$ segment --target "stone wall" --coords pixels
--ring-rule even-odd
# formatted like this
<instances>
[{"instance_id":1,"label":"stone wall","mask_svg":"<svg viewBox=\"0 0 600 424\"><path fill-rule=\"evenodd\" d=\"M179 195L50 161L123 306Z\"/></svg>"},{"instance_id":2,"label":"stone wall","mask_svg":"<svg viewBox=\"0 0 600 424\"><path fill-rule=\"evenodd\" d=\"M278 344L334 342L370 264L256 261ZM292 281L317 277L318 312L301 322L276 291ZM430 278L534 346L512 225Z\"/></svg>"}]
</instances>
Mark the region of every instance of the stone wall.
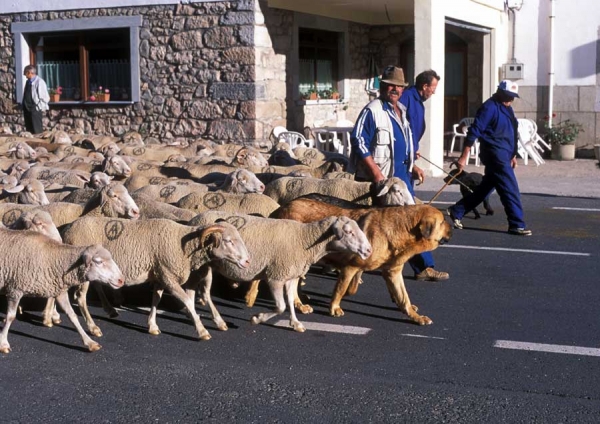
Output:
<instances>
[{"instance_id":1,"label":"stone wall","mask_svg":"<svg viewBox=\"0 0 600 424\"><path fill-rule=\"evenodd\" d=\"M595 109L596 98L598 91L598 86L554 86L553 112L557 115L552 119L555 123L569 119L582 125L583 129L576 141L576 155L579 157L594 158L593 146L600 140L600 114ZM543 136L545 119L548 114L548 101L549 93L548 86L520 86L519 91L520 98L514 102L513 107L518 118L528 118L536 121L538 128L538 133Z\"/></svg>"},{"instance_id":2,"label":"stone wall","mask_svg":"<svg viewBox=\"0 0 600 424\"><path fill-rule=\"evenodd\" d=\"M119 107L94 105L52 106L45 124L46 128L75 129L89 133L121 135L130 129L164 140L208 138L219 141L251 140L263 134L256 134L255 110L257 93L260 89L255 83L254 16L254 0L243 0L232 2L214 2L56 12L40 12L0 16L0 125L7 124L16 132L23 130L23 118L15 102L15 71L15 63L10 23L109 16L142 16L143 22L140 32L140 53L141 99L139 103Z\"/></svg>"}]
</instances>

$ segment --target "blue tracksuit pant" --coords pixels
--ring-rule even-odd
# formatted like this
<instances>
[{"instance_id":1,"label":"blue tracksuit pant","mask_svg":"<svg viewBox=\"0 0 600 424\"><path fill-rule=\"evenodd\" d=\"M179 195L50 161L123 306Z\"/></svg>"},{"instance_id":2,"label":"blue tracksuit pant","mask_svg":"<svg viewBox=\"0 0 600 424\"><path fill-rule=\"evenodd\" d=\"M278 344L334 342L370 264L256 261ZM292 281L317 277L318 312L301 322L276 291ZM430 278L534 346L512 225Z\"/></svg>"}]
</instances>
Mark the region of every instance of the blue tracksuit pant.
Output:
<instances>
[{"instance_id":1,"label":"blue tracksuit pant","mask_svg":"<svg viewBox=\"0 0 600 424\"><path fill-rule=\"evenodd\" d=\"M413 271L414 271L415 275L420 273L427 268L431 267L432 269L435 266L433 257L430 251L415 255L408 262ZM415 196L414 191L414 182L411 177L409 177L410 181L405 181L414 199Z\"/></svg>"},{"instance_id":2,"label":"blue tracksuit pant","mask_svg":"<svg viewBox=\"0 0 600 424\"><path fill-rule=\"evenodd\" d=\"M460 219L467 213L473 209L478 205L495 189L496 189L508 219L509 228L526 228L524 220L519 188L513 169L509 162L505 162L491 159L485 166L484 176L481 183L475 190L475 191L462 199L453 206L451 208L455 218Z\"/></svg>"}]
</instances>

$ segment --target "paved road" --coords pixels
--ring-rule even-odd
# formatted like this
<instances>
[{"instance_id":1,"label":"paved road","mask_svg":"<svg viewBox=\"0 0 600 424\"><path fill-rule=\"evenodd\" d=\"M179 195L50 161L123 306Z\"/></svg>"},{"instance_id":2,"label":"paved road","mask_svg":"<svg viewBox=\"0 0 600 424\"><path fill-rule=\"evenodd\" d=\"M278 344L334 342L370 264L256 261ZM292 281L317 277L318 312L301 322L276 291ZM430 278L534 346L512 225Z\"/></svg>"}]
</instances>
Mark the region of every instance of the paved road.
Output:
<instances>
[{"instance_id":1,"label":"paved road","mask_svg":"<svg viewBox=\"0 0 600 424\"><path fill-rule=\"evenodd\" d=\"M523 195L527 221L534 232L533 238L506 235L506 222L497 197L492 200L497 215L476 220L464 218L465 230L456 230L450 244L435 251L438 268L451 272L451 279L443 283L416 282L405 269L408 292L420 311L434 320L431 326L421 327L411 324L394 306L380 277L376 273L367 275L357 294L341 303L347 315L340 319L327 316L328 297L334 285L334 278L311 273L306 288L316 312L299 318L308 325L330 324L334 332L313 329L301 334L273 325L251 326L248 318L274 305L264 291L252 310L242 304L243 291L215 290L216 303L231 330L220 333L209 319L205 308L199 307L213 340L199 343L189 321L170 299L161 306L167 310L157 318L163 334L155 338L146 333L146 300L129 303L118 319L109 320L97 306L91 309L104 333L101 352L86 354L70 322L50 330L41 326L39 312L28 313L13 325L10 336L13 353L0 356L1 422L217 422L341 422L579 423L600 423L600 348L598 327L600 232L600 199ZM438 199L442 203L457 200L458 193L446 192Z\"/></svg>"}]
</instances>

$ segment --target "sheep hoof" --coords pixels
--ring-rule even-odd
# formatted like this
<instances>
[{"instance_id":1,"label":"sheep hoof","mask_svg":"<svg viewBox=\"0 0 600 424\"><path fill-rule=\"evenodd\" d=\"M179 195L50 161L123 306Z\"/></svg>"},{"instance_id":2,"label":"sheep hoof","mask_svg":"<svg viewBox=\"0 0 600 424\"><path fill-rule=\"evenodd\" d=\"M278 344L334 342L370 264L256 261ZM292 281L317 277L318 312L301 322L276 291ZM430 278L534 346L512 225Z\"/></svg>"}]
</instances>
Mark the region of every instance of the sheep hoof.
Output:
<instances>
[{"instance_id":1,"label":"sheep hoof","mask_svg":"<svg viewBox=\"0 0 600 424\"><path fill-rule=\"evenodd\" d=\"M55 325L54 324L52 320L46 320L42 322L45 327L51 328Z\"/></svg>"},{"instance_id":2,"label":"sheep hoof","mask_svg":"<svg viewBox=\"0 0 600 424\"><path fill-rule=\"evenodd\" d=\"M102 337L103 334L98 326L93 326L89 327L89 332L93 335L97 337Z\"/></svg>"},{"instance_id":3,"label":"sheep hoof","mask_svg":"<svg viewBox=\"0 0 600 424\"><path fill-rule=\"evenodd\" d=\"M251 319L251 324L256 325L260 324L261 322L258 316L253 316Z\"/></svg>"},{"instance_id":4,"label":"sheep hoof","mask_svg":"<svg viewBox=\"0 0 600 424\"><path fill-rule=\"evenodd\" d=\"M11 349L9 345L4 346L0 347L0 353L7 354L11 351Z\"/></svg>"},{"instance_id":5,"label":"sheep hoof","mask_svg":"<svg viewBox=\"0 0 600 424\"><path fill-rule=\"evenodd\" d=\"M335 307L330 310L330 315L334 317L340 317L344 316L344 312L341 307Z\"/></svg>"},{"instance_id":6,"label":"sheep hoof","mask_svg":"<svg viewBox=\"0 0 600 424\"><path fill-rule=\"evenodd\" d=\"M111 309L113 310L107 311L109 318L117 318L119 315L118 311L115 310L115 309Z\"/></svg>"},{"instance_id":7,"label":"sheep hoof","mask_svg":"<svg viewBox=\"0 0 600 424\"><path fill-rule=\"evenodd\" d=\"M157 335L161 334L161 332L158 327L151 327L149 330L149 334L158 336Z\"/></svg>"},{"instance_id":8,"label":"sheep hoof","mask_svg":"<svg viewBox=\"0 0 600 424\"><path fill-rule=\"evenodd\" d=\"M223 322L222 324L217 324L217 328L221 331L227 331L228 329L228 328L227 324Z\"/></svg>"},{"instance_id":9,"label":"sheep hoof","mask_svg":"<svg viewBox=\"0 0 600 424\"><path fill-rule=\"evenodd\" d=\"M302 333L306 331L306 328L300 323L296 323L298 324L292 324L294 331Z\"/></svg>"},{"instance_id":10,"label":"sheep hoof","mask_svg":"<svg viewBox=\"0 0 600 424\"><path fill-rule=\"evenodd\" d=\"M204 334L200 336L200 340L206 341L211 339L212 338L210 334L206 333L207 334Z\"/></svg>"},{"instance_id":11,"label":"sheep hoof","mask_svg":"<svg viewBox=\"0 0 600 424\"><path fill-rule=\"evenodd\" d=\"M94 352L99 350L103 347L101 345L95 342L92 342L89 346L88 344L88 348L90 352Z\"/></svg>"},{"instance_id":12,"label":"sheep hoof","mask_svg":"<svg viewBox=\"0 0 600 424\"><path fill-rule=\"evenodd\" d=\"M200 298L199 297L196 301L197 304L202 306L206 306L206 303L204 299Z\"/></svg>"},{"instance_id":13,"label":"sheep hoof","mask_svg":"<svg viewBox=\"0 0 600 424\"><path fill-rule=\"evenodd\" d=\"M61 324L62 320L61 321L60 317L53 317L51 321L52 321L53 324L57 325Z\"/></svg>"}]
</instances>

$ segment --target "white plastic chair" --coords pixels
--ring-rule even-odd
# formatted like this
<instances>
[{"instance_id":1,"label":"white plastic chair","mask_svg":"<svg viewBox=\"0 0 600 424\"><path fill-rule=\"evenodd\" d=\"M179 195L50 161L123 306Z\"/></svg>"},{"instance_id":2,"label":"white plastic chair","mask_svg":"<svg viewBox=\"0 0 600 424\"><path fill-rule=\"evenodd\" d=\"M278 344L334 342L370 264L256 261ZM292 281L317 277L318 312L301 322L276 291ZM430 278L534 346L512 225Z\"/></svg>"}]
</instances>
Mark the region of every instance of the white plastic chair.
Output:
<instances>
[{"instance_id":1,"label":"white plastic chair","mask_svg":"<svg viewBox=\"0 0 600 424\"><path fill-rule=\"evenodd\" d=\"M450 146L450 155L454 150L455 141L458 139L459 143L459 151L463 152L462 151L464 139L466 138L468 128L473 122L475 118L469 117L460 119L459 123L453 125L453 135ZM463 132L459 132L459 128L462 128Z\"/></svg>"},{"instance_id":2,"label":"white plastic chair","mask_svg":"<svg viewBox=\"0 0 600 424\"><path fill-rule=\"evenodd\" d=\"M531 157L538 166L545 163L541 155L544 149L539 143L543 142L543 145L549 147L549 145L544 141L541 138L537 133L537 125L531 119L518 119L518 153L523 159L525 165L528 165L528 158Z\"/></svg>"},{"instance_id":3,"label":"white plastic chair","mask_svg":"<svg viewBox=\"0 0 600 424\"><path fill-rule=\"evenodd\" d=\"M293 149L300 146L305 147L314 147L314 142L312 139L308 140L304 137L304 135L298 132L290 131L284 131L279 134L278 139L280 141L284 141L288 143L291 147Z\"/></svg>"},{"instance_id":4,"label":"white plastic chair","mask_svg":"<svg viewBox=\"0 0 600 424\"><path fill-rule=\"evenodd\" d=\"M350 131L339 132L337 131L331 131L332 136L332 140L335 151L349 157L351 152L350 137ZM353 122L349 120L340 120L336 122L336 127L341 128L346 127L350 129L354 126Z\"/></svg>"},{"instance_id":5,"label":"white plastic chair","mask_svg":"<svg viewBox=\"0 0 600 424\"><path fill-rule=\"evenodd\" d=\"M275 127L274 127L271 133L271 138L274 138L274 140L279 140L279 137L281 133L289 131L286 128L282 126L277 126Z\"/></svg>"}]
</instances>

